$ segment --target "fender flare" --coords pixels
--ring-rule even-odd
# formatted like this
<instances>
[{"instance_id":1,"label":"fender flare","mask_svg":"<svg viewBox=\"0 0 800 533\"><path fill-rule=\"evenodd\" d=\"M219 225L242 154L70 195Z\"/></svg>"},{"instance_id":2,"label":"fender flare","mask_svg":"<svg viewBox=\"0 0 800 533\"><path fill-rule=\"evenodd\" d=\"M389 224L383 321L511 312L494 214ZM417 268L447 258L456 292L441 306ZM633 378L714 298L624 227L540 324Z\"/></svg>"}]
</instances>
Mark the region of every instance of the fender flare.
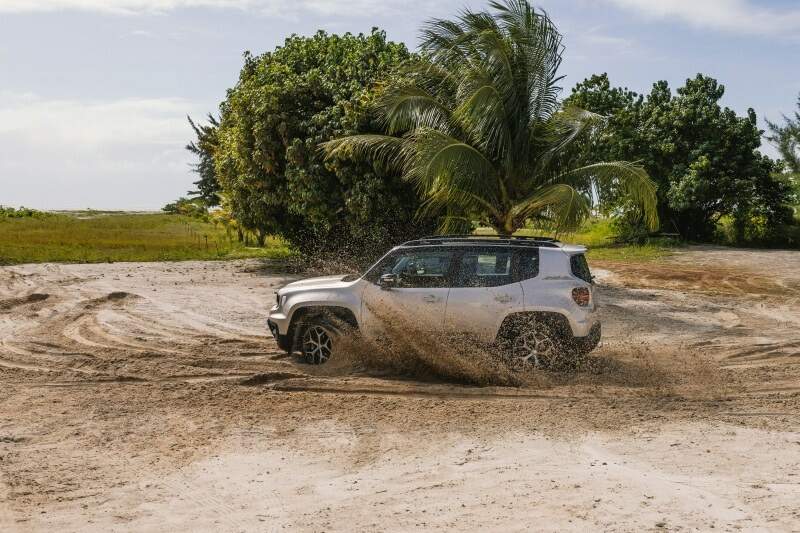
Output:
<instances>
[{"instance_id":1,"label":"fender flare","mask_svg":"<svg viewBox=\"0 0 800 533\"><path fill-rule=\"evenodd\" d=\"M572 330L567 316L561 313L552 311L521 311L508 314L504 319L497 333L497 341L507 341L512 339L523 323L525 323L533 319L547 324L561 337L565 340L571 340L573 337Z\"/></svg>"},{"instance_id":2,"label":"fender flare","mask_svg":"<svg viewBox=\"0 0 800 533\"><path fill-rule=\"evenodd\" d=\"M331 319L335 321L340 321L347 326L357 330L359 326L354 312L349 308L342 306L312 304L306 305L301 305L293 310L286 336L290 343L289 352L293 351L296 343L296 327L298 323L308 316L320 315Z\"/></svg>"}]
</instances>

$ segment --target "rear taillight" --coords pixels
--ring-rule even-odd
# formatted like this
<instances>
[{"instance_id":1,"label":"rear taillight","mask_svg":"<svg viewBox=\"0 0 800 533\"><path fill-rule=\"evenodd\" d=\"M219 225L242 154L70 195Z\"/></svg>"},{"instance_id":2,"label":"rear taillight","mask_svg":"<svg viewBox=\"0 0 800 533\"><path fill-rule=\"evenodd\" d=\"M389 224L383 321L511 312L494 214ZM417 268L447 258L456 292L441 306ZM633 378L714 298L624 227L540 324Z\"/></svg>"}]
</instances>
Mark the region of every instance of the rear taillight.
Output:
<instances>
[{"instance_id":1,"label":"rear taillight","mask_svg":"<svg viewBox=\"0 0 800 533\"><path fill-rule=\"evenodd\" d=\"M584 307L589 305L591 297L591 294L589 288L583 287L577 287L572 290L572 297L575 303L580 306Z\"/></svg>"}]
</instances>

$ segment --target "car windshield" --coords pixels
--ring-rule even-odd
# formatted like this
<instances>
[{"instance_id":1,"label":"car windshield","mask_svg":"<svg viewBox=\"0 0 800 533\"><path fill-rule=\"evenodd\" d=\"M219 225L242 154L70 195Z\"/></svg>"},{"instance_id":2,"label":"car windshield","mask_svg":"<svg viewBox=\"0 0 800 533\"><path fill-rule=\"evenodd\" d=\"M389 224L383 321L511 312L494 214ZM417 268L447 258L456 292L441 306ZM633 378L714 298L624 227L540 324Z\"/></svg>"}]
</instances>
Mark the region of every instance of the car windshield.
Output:
<instances>
[{"instance_id":1,"label":"car windshield","mask_svg":"<svg viewBox=\"0 0 800 533\"><path fill-rule=\"evenodd\" d=\"M387 259L393 255L390 253L362 270L361 271L345 275L341 280L347 282L355 281L363 277L370 279L380 277L375 274Z\"/></svg>"}]
</instances>

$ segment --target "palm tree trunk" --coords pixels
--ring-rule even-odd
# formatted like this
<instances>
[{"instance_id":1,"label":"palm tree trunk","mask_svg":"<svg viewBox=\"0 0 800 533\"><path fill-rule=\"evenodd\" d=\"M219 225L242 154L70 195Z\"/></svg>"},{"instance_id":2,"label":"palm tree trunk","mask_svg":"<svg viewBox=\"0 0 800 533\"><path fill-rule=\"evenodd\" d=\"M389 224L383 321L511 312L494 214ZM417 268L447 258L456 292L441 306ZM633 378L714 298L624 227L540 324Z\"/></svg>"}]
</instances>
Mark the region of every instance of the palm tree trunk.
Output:
<instances>
[{"instance_id":1,"label":"palm tree trunk","mask_svg":"<svg viewBox=\"0 0 800 533\"><path fill-rule=\"evenodd\" d=\"M511 237L517 229L516 225L511 214L510 213L505 216L505 220L503 221L502 232L499 232L502 236L507 237Z\"/></svg>"},{"instance_id":2,"label":"palm tree trunk","mask_svg":"<svg viewBox=\"0 0 800 533\"><path fill-rule=\"evenodd\" d=\"M492 224L493 228L499 237L510 238L517 229L514 225L513 220L507 219L502 221L497 221Z\"/></svg>"}]
</instances>

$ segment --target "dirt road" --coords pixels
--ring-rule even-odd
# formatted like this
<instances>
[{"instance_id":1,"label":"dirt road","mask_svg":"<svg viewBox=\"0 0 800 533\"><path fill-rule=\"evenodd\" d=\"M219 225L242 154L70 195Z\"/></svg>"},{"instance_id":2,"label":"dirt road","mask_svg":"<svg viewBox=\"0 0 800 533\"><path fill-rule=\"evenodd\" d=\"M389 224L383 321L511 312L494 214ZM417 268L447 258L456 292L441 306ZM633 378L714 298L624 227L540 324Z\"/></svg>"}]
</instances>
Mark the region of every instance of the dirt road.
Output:
<instances>
[{"instance_id":1,"label":"dirt road","mask_svg":"<svg viewBox=\"0 0 800 533\"><path fill-rule=\"evenodd\" d=\"M264 329L264 319L275 289L293 277L259 262L171 263L83 265L29 265L0 268L0 531L269 531L283 529L326 531L445 529L462 530L724 530L800 531L800 253L689 249L660 264L596 264L604 324L604 344L577 373L538 375L534 385L518 388L480 388L351 373L330 376L281 354Z\"/></svg>"}]
</instances>

